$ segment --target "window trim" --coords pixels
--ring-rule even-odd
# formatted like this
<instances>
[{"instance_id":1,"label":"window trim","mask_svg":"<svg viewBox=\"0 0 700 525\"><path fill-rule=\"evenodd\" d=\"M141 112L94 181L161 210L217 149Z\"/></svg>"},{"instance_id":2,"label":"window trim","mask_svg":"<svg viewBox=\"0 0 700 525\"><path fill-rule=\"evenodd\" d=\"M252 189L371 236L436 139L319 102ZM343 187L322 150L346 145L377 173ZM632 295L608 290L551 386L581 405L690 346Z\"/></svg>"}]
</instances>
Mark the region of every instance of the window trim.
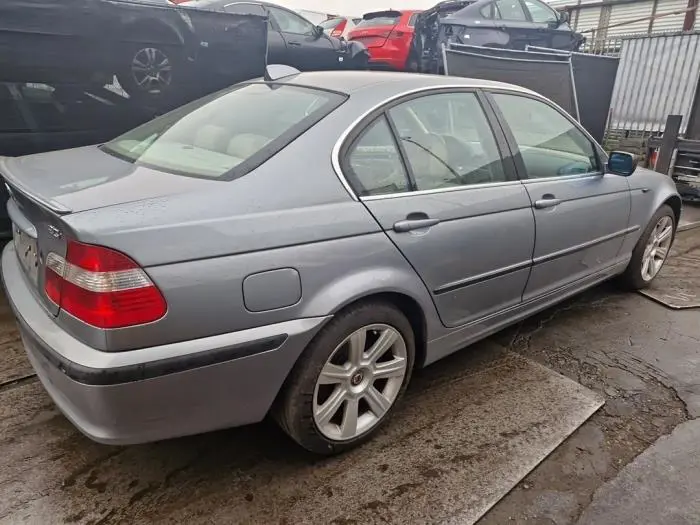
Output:
<instances>
[{"instance_id":1,"label":"window trim","mask_svg":"<svg viewBox=\"0 0 700 525\"><path fill-rule=\"evenodd\" d=\"M260 8L262 15L258 15L254 13L250 13L256 16L264 16L269 18L269 14L267 12L266 8L262 4L252 1L236 1L223 5L222 9L228 13L230 13L225 9L231 6L238 5L247 5L256 6Z\"/></svg>"},{"instance_id":2,"label":"window trim","mask_svg":"<svg viewBox=\"0 0 700 525\"><path fill-rule=\"evenodd\" d=\"M475 86L460 85L434 86L420 88L402 93L379 104L358 118L340 137L333 149L332 160L336 173L352 197L359 201L384 199L474 189L497 186L517 184L521 183L516 166L512 158L510 147L496 116L480 88ZM363 196L359 194L344 174L349 171L348 153L364 130L383 113L390 124L394 142L399 143L394 124L389 112L393 107L420 98L428 96L455 93L474 93L483 112L496 144L507 180L480 184L467 184L460 186L420 190L416 189L402 192ZM399 151L405 171L409 178L409 187L415 187L415 180L404 150L400 144Z\"/></svg>"},{"instance_id":3,"label":"window trim","mask_svg":"<svg viewBox=\"0 0 700 525\"><path fill-rule=\"evenodd\" d=\"M606 173L607 156L602 148L580 123L559 106L545 98L526 92L515 92L503 89L485 89L484 93L504 133L520 179L524 182L565 180L598 177ZM500 94L524 97L543 103L561 115L585 136L592 145L598 166L597 170L580 174L546 177L529 177L518 143L506 119L492 95Z\"/></svg>"}]
</instances>

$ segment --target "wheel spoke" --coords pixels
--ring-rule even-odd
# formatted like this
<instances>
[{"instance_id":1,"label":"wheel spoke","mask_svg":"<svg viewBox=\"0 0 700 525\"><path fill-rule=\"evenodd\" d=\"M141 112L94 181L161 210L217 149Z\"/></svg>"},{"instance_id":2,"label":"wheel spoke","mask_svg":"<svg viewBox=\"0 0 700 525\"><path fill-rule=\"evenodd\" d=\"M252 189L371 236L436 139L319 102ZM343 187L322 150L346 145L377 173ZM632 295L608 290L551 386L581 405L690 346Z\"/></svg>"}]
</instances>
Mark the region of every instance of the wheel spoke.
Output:
<instances>
[{"instance_id":1,"label":"wheel spoke","mask_svg":"<svg viewBox=\"0 0 700 525\"><path fill-rule=\"evenodd\" d=\"M357 431L359 406L359 400L355 398L348 398L345 405L344 413L340 428L341 430L341 437L345 439L354 437Z\"/></svg>"},{"instance_id":2,"label":"wheel spoke","mask_svg":"<svg viewBox=\"0 0 700 525\"><path fill-rule=\"evenodd\" d=\"M661 243L667 240L671 237L673 231L671 226L666 226L657 237L657 243Z\"/></svg>"},{"instance_id":3,"label":"wheel spoke","mask_svg":"<svg viewBox=\"0 0 700 525\"><path fill-rule=\"evenodd\" d=\"M349 360L354 365L360 365L362 360L366 344L366 331L361 329L352 334L349 341Z\"/></svg>"},{"instance_id":4,"label":"wheel spoke","mask_svg":"<svg viewBox=\"0 0 700 525\"><path fill-rule=\"evenodd\" d=\"M668 249L660 246L656 250L656 258L662 260L662 262L666 258L668 253Z\"/></svg>"},{"instance_id":5,"label":"wheel spoke","mask_svg":"<svg viewBox=\"0 0 700 525\"><path fill-rule=\"evenodd\" d=\"M643 263L641 271L642 275L644 278L648 278L650 274L650 270L651 256L648 255L648 256L643 259Z\"/></svg>"},{"instance_id":6,"label":"wheel spoke","mask_svg":"<svg viewBox=\"0 0 700 525\"><path fill-rule=\"evenodd\" d=\"M318 379L318 384L337 384L349 378L349 371L342 367L331 363L326 363L321 372Z\"/></svg>"},{"instance_id":7,"label":"wheel spoke","mask_svg":"<svg viewBox=\"0 0 700 525\"><path fill-rule=\"evenodd\" d=\"M339 410L346 398L346 392L344 388L337 387L326 401L317 409L316 416L316 420L319 425L326 425Z\"/></svg>"},{"instance_id":8,"label":"wheel spoke","mask_svg":"<svg viewBox=\"0 0 700 525\"><path fill-rule=\"evenodd\" d=\"M406 360L400 357L395 357L392 361L377 363L374 367L373 374L374 380L379 379L395 377L400 377L404 374L406 365Z\"/></svg>"},{"instance_id":9,"label":"wheel spoke","mask_svg":"<svg viewBox=\"0 0 700 525\"><path fill-rule=\"evenodd\" d=\"M383 416L388 411L391 406L391 402L380 392L372 385L367 390L364 396L371 410L378 418Z\"/></svg>"},{"instance_id":10,"label":"wheel spoke","mask_svg":"<svg viewBox=\"0 0 700 525\"><path fill-rule=\"evenodd\" d=\"M388 328L383 331L377 340L367 352L367 357L372 364L377 361L394 343L398 339L398 334L394 329Z\"/></svg>"}]
</instances>

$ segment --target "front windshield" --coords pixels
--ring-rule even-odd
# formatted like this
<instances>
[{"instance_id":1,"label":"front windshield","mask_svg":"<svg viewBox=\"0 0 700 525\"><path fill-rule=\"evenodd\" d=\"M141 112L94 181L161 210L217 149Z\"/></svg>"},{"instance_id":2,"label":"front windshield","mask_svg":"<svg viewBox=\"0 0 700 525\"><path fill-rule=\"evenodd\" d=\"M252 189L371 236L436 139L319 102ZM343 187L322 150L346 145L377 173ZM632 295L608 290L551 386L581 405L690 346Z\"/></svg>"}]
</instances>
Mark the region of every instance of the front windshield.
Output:
<instances>
[{"instance_id":1,"label":"front windshield","mask_svg":"<svg viewBox=\"0 0 700 525\"><path fill-rule=\"evenodd\" d=\"M256 158L258 164L283 147L344 101L343 95L315 89L284 84L273 84L260 82L230 88L186 105L130 131L102 146L103 151L130 162L181 175L220 179L226 179L230 172L249 159Z\"/></svg>"}]
</instances>

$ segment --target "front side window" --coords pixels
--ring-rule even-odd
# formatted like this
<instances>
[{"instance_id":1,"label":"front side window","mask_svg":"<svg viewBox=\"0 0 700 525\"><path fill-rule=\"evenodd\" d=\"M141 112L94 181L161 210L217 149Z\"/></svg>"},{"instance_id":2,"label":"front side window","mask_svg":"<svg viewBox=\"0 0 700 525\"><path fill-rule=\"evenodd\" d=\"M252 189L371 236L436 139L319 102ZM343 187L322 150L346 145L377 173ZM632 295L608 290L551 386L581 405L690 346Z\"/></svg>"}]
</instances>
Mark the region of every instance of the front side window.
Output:
<instances>
[{"instance_id":1,"label":"front side window","mask_svg":"<svg viewBox=\"0 0 700 525\"><path fill-rule=\"evenodd\" d=\"M397 130L418 190L428 190L484 183L507 181L498 147L487 119L475 93L446 93L420 97L394 107L389 112Z\"/></svg>"},{"instance_id":2,"label":"front side window","mask_svg":"<svg viewBox=\"0 0 700 525\"><path fill-rule=\"evenodd\" d=\"M342 95L314 89L283 84L263 83L252 83L236 86L190 103L142 125L103 145L103 151L135 164L143 165L164 171L187 176L227 180L241 174L248 166L260 164L346 100Z\"/></svg>"},{"instance_id":3,"label":"front side window","mask_svg":"<svg viewBox=\"0 0 700 525\"><path fill-rule=\"evenodd\" d=\"M271 16L275 21L279 27L281 32L306 35L312 34L315 26L310 22L300 16L285 10L274 7L268 7Z\"/></svg>"},{"instance_id":4,"label":"front side window","mask_svg":"<svg viewBox=\"0 0 700 525\"><path fill-rule=\"evenodd\" d=\"M557 22L558 18L555 12L550 8L537 0L524 0L526 6L531 16L533 22L538 23L552 24Z\"/></svg>"},{"instance_id":5,"label":"front side window","mask_svg":"<svg viewBox=\"0 0 700 525\"><path fill-rule=\"evenodd\" d=\"M495 3L496 17L503 20L518 21L528 21L520 0L497 0Z\"/></svg>"},{"instance_id":6,"label":"front side window","mask_svg":"<svg viewBox=\"0 0 700 525\"><path fill-rule=\"evenodd\" d=\"M494 94L494 98L514 136L523 159L529 178L537 178L563 176L595 172L600 169L594 145L581 130L557 110L545 103L531 98L516 95Z\"/></svg>"},{"instance_id":7,"label":"front side window","mask_svg":"<svg viewBox=\"0 0 700 525\"><path fill-rule=\"evenodd\" d=\"M385 116L382 115L375 120L360 134L351 147L347 155L348 175L357 194L361 196L368 196L403 192L408 190L408 179L395 140Z\"/></svg>"}]
</instances>

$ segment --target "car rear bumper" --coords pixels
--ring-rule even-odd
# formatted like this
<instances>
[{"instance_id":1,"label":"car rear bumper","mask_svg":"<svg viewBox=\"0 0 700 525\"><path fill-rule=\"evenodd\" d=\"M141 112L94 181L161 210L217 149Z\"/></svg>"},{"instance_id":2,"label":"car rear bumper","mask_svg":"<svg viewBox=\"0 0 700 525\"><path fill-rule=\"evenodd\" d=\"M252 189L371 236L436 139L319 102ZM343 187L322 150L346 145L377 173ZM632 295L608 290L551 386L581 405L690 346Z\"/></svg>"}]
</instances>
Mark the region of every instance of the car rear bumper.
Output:
<instances>
[{"instance_id":1,"label":"car rear bumper","mask_svg":"<svg viewBox=\"0 0 700 525\"><path fill-rule=\"evenodd\" d=\"M103 352L87 346L63 330L37 300L19 266L13 245L9 244L2 253L2 277L8 299L17 319L22 339L29 359L45 389L68 419L81 431L95 441L110 444L132 444L153 441L258 422L265 417L288 373L307 344L328 318L324 317L301 319L184 342L124 352Z\"/></svg>"},{"instance_id":2,"label":"car rear bumper","mask_svg":"<svg viewBox=\"0 0 700 525\"><path fill-rule=\"evenodd\" d=\"M402 49L385 44L385 46L368 48L369 56L369 67L375 67L388 68L402 71L406 68L408 56L408 49Z\"/></svg>"}]
</instances>

